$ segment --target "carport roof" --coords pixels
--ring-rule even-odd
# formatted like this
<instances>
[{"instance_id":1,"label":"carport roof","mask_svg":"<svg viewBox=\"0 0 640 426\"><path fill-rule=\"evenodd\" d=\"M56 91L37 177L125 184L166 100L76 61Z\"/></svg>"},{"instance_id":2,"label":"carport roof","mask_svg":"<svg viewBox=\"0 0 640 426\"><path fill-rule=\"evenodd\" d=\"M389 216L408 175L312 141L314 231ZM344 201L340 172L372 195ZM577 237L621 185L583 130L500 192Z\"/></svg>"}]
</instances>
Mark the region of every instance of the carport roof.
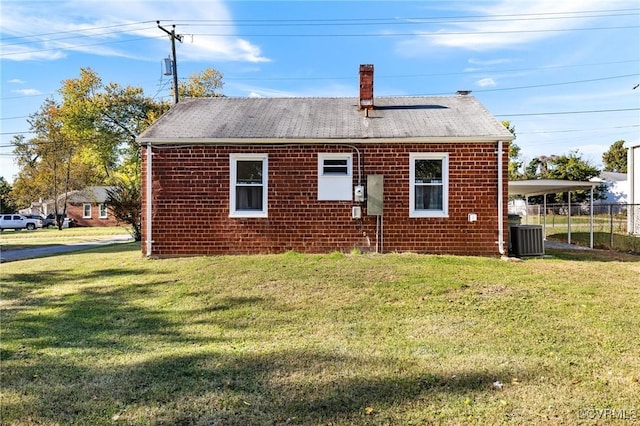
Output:
<instances>
[{"instance_id":1,"label":"carport roof","mask_svg":"<svg viewBox=\"0 0 640 426\"><path fill-rule=\"evenodd\" d=\"M514 196L519 195L524 196L541 195L553 193L561 193L578 190L585 190L596 187L601 183L599 182L577 181L546 179L540 179L538 180L509 181L508 186L510 196Z\"/></svg>"}]
</instances>

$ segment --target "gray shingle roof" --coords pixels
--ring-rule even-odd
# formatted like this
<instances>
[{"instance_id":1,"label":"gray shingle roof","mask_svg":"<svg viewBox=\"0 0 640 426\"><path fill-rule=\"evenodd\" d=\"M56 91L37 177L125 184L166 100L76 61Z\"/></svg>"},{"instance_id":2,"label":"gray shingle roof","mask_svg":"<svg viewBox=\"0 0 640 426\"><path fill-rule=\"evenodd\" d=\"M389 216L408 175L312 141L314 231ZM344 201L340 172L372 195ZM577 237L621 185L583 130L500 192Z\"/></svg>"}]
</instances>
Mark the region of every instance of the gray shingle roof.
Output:
<instances>
[{"instance_id":1,"label":"gray shingle roof","mask_svg":"<svg viewBox=\"0 0 640 426\"><path fill-rule=\"evenodd\" d=\"M114 188L110 186L91 186L83 189L82 190L72 191L67 194L67 198L68 202L72 202L77 203L81 202L90 203L104 203L107 198L107 189Z\"/></svg>"},{"instance_id":2,"label":"gray shingle roof","mask_svg":"<svg viewBox=\"0 0 640 426\"><path fill-rule=\"evenodd\" d=\"M365 118L365 111L357 110L357 98L194 98L181 100L137 138L139 143L178 142L221 142L232 140L243 141L340 140L410 138L421 139L476 139L511 140L513 135L472 96L457 95L444 97L375 97L375 109Z\"/></svg>"}]
</instances>

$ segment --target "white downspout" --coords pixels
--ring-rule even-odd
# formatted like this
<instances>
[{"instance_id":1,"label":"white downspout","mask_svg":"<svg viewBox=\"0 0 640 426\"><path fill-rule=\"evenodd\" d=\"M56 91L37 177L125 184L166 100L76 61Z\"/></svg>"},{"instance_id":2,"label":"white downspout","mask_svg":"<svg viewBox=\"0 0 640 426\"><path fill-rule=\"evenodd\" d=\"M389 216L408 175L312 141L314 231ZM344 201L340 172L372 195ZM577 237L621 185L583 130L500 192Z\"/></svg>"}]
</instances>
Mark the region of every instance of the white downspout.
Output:
<instances>
[{"instance_id":1,"label":"white downspout","mask_svg":"<svg viewBox=\"0 0 640 426\"><path fill-rule=\"evenodd\" d=\"M146 150L147 157L146 160L147 165L146 176L146 247L146 256L148 257L152 255L152 245L153 241L152 236L152 165L152 148L151 143L147 143Z\"/></svg>"},{"instance_id":2,"label":"white downspout","mask_svg":"<svg viewBox=\"0 0 640 426\"><path fill-rule=\"evenodd\" d=\"M503 206L503 167L502 163L503 149L503 142L499 139L497 148L498 174L497 215L498 217L498 250L501 255L505 255L504 245Z\"/></svg>"},{"instance_id":3,"label":"white downspout","mask_svg":"<svg viewBox=\"0 0 640 426\"><path fill-rule=\"evenodd\" d=\"M635 181L640 180L636 175L634 160L635 160L635 150L640 151L640 147L629 146L627 154L627 170L628 194L627 217L627 233L632 235L636 233L635 227L635 223L640 220L640 219L635 216L640 212L640 208L635 208L637 207L633 204L640 203L640 200L635 200L635 191L636 193Z\"/></svg>"},{"instance_id":4,"label":"white downspout","mask_svg":"<svg viewBox=\"0 0 640 426\"><path fill-rule=\"evenodd\" d=\"M590 194L590 220L589 224L590 230L590 249L593 249L594 243L594 204L593 206L594 200L594 187L592 184Z\"/></svg>"}]
</instances>

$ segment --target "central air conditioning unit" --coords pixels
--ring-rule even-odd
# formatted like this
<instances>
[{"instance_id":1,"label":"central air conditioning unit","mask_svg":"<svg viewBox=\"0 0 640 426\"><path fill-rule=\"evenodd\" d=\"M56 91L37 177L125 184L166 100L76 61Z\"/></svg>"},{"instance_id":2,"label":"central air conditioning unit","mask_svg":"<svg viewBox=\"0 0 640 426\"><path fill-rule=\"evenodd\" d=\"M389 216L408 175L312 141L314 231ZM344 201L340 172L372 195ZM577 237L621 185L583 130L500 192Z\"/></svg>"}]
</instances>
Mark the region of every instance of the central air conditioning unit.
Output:
<instances>
[{"instance_id":1,"label":"central air conditioning unit","mask_svg":"<svg viewBox=\"0 0 640 426\"><path fill-rule=\"evenodd\" d=\"M509 227L510 241L510 250L512 255L516 257L539 256L544 256L544 244L543 227L540 225L517 225Z\"/></svg>"}]
</instances>

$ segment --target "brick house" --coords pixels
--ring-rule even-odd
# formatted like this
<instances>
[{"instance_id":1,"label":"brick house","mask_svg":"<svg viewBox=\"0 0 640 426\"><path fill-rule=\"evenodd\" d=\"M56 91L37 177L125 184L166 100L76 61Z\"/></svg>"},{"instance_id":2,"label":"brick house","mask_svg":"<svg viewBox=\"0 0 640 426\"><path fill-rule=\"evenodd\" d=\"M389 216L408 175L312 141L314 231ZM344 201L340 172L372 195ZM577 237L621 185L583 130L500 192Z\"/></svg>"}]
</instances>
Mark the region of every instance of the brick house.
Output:
<instances>
[{"instance_id":1,"label":"brick house","mask_svg":"<svg viewBox=\"0 0 640 426\"><path fill-rule=\"evenodd\" d=\"M94 227L117 226L118 222L114 216L109 210L106 204L108 186L92 186L79 190L70 191L65 195L58 196L59 210L61 212L66 197L66 216L73 221L76 226L89 227ZM55 212L55 205L53 201L48 201L43 204L41 213L46 216Z\"/></svg>"},{"instance_id":2,"label":"brick house","mask_svg":"<svg viewBox=\"0 0 640 426\"><path fill-rule=\"evenodd\" d=\"M360 66L360 98L203 98L182 100L139 136L143 161L143 252L148 256L179 256L213 254L277 253L292 250L303 252L347 251L356 248L367 251L402 251L451 254L497 255L506 251L508 143L514 138L469 92L435 97L373 97L373 65Z\"/></svg>"}]
</instances>

